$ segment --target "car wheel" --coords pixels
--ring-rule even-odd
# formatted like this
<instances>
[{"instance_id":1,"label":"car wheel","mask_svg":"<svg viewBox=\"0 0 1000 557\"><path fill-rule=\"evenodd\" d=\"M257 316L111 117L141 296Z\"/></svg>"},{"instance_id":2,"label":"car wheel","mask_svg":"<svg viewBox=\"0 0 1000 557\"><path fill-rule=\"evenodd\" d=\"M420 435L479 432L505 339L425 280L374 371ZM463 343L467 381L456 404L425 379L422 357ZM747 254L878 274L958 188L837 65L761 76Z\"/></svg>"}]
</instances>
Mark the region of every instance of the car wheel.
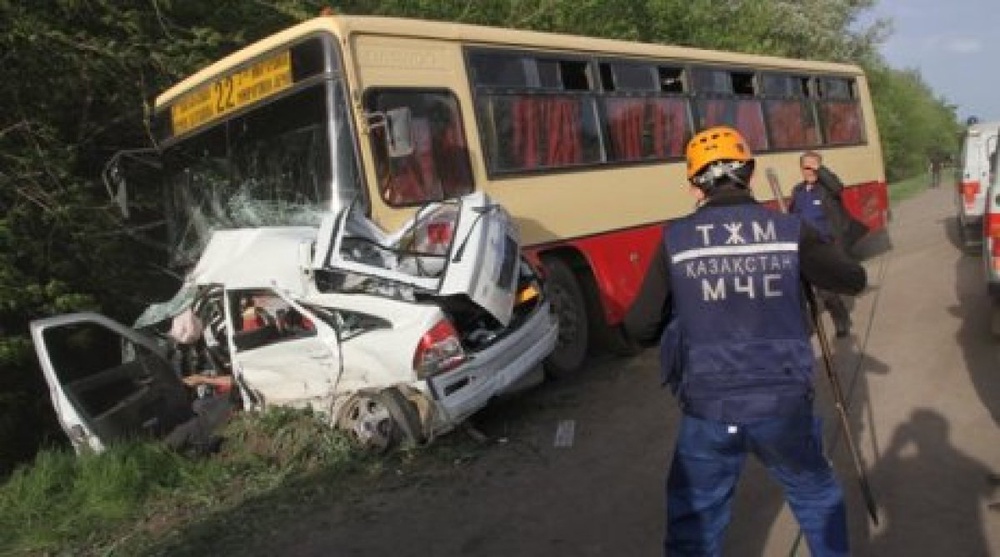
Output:
<instances>
[{"instance_id":1,"label":"car wheel","mask_svg":"<svg viewBox=\"0 0 1000 557\"><path fill-rule=\"evenodd\" d=\"M561 377L572 373L582 366L586 356L589 342L589 330L588 318L582 289L573 271L562 260L553 258L545 261L547 273L547 291L558 320L558 338L555 349L544 362L545 372L551 377Z\"/></svg>"},{"instance_id":2,"label":"car wheel","mask_svg":"<svg viewBox=\"0 0 1000 557\"><path fill-rule=\"evenodd\" d=\"M336 426L345 432L355 441L365 449L383 453L402 444L418 444L422 439L419 416L412 403L405 398L397 389L387 389L377 392L358 392L345 405Z\"/></svg>"}]
</instances>

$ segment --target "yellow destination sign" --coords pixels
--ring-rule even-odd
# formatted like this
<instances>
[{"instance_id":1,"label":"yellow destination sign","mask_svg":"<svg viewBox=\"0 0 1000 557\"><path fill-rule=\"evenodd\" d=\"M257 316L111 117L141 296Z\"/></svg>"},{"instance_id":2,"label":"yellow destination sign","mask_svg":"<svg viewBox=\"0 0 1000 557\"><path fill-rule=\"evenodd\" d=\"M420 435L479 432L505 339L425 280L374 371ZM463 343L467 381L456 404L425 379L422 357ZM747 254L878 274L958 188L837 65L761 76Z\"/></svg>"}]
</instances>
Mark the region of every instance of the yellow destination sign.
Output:
<instances>
[{"instance_id":1,"label":"yellow destination sign","mask_svg":"<svg viewBox=\"0 0 1000 557\"><path fill-rule=\"evenodd\" d=\"M221 78L180 97L171 108L173 135L177 136L208 123L236 110L275 94L291 86L292 82L291 61L290 52L286 51L260 61L240 71Z\"/></svg>"}]
</instances>

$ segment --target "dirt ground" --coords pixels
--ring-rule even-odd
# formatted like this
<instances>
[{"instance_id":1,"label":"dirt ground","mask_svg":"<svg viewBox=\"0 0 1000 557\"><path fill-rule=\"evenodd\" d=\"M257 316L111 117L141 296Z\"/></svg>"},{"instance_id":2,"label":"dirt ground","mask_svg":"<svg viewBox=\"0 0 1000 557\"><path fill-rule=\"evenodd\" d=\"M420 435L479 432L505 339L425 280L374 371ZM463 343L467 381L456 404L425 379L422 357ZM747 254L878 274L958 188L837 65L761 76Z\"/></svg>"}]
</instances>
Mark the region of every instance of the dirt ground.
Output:
<instances>
[{"instance_id":1,"label":"dirt ground","mask_svg":"<svg viewBox=\"0 0 1000 557\"><path fill-rule=\"evenodd\" d=\"M655 349L628 360L596 355L578 376L545 384L486 410L472 421L486 439L477 444L463 431L448 435L436 459L400 464L362 488L290 509L285 518L245 536L240 547L205 547L208 552L265 555L372 557L379 556L660 556L663 533L663 478L672 447L678 415L674 401L659 384ZM962 253L955 245L950 189L936 187L896 208L890 230L892 249L865 260L871 287L853 302L853 336L833 343L835 367L849 398L850 424L878 503L879 525L869 521L821 371L817 376L819 412L825 417L828 448L847 495L853 555L976 556L1000 554L1000 515L989 506L1000 497L994 490L1000 462L1000 375L997 340L990 335L991 306L982 283L981 258ZM740 484L726 546L727 556L809 555L778 489L757 464L749 464Z\"/></svg>"}]
</instances>

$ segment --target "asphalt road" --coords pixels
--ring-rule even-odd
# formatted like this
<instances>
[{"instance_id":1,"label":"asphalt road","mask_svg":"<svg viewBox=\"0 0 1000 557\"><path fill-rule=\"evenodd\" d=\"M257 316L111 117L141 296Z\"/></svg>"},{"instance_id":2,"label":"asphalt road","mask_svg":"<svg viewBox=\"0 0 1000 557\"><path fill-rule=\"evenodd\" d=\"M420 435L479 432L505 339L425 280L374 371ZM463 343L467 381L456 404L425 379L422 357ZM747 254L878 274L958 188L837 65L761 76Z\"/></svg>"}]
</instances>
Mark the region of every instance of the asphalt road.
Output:
<instances>
[{"instance_id":1,"label":"asphalt road","mask_svg":"<svg viewBox=\"0 0 1000 557\"><path fill-rule=\"evenodd\" d=\"M402 470L373 491L335 502L274 530L245 554L368 556L660 556L663 531L663 479L674 439L678 414L672 398L658 385L655 349L629 360L596 356L578 376L545 384L484 411L473 423L488 439L472 459L461 455L432 469ZM865 261L871 287L853 303L854 336L832 342L835 366L849 399L850 424L878 503L879 526L869 521L821 371L818 407L825 418L828 446L847 495L854 556L1000 556L1000 513L988 507L1000 498L992 475L1000 469L1000 378L998 342L990 333L991 305L982 282L979 256L963 254L955 245L951 190L935 188L897 206L889 231L892 248ZM727 557L808 555L778 487L752 462L742 478L727 539Z\"/></svg>"}]
</instances>

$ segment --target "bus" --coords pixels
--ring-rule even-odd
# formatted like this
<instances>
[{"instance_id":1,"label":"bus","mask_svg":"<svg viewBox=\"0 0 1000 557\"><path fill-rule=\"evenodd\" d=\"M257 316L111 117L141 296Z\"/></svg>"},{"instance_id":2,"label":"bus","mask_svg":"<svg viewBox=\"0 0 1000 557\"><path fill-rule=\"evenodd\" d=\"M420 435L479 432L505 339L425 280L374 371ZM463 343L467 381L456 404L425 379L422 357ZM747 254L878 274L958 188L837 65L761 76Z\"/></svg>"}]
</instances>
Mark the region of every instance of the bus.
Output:
<instances>
[{"instance_id":1,"label":"bus","mask_svg":"<svg viewBox=\"0 0 1000 557\"><path fill-rule=\"evenodd\" d=\"M327 14L288 28L219 60L156 96L151 121L167 193L169 251L173 267L191 266L213 230L242 227L319 225L322 216L349 206L360 207L372 221L389 230L409 219L420 206L482 190L511 213L519 229L526 256L544 271L549 296L558 315L559 339L545 367L554 376L579 369L592 345L623 354L634 354L638 347L622 333L621 321L636 293L666 223L694 209L686 190L684 146L696 130L719 124L733 125L745 135L759 162L752 186L758 199L777 204L763 171L783 179L782 197L800 180L798 157L804 150L816 150L847 185L842 197L849 211L875 231L885 228L888 199L880 142L866 77L858 66L424 20Z\"/></svg>"}]
</instances>

